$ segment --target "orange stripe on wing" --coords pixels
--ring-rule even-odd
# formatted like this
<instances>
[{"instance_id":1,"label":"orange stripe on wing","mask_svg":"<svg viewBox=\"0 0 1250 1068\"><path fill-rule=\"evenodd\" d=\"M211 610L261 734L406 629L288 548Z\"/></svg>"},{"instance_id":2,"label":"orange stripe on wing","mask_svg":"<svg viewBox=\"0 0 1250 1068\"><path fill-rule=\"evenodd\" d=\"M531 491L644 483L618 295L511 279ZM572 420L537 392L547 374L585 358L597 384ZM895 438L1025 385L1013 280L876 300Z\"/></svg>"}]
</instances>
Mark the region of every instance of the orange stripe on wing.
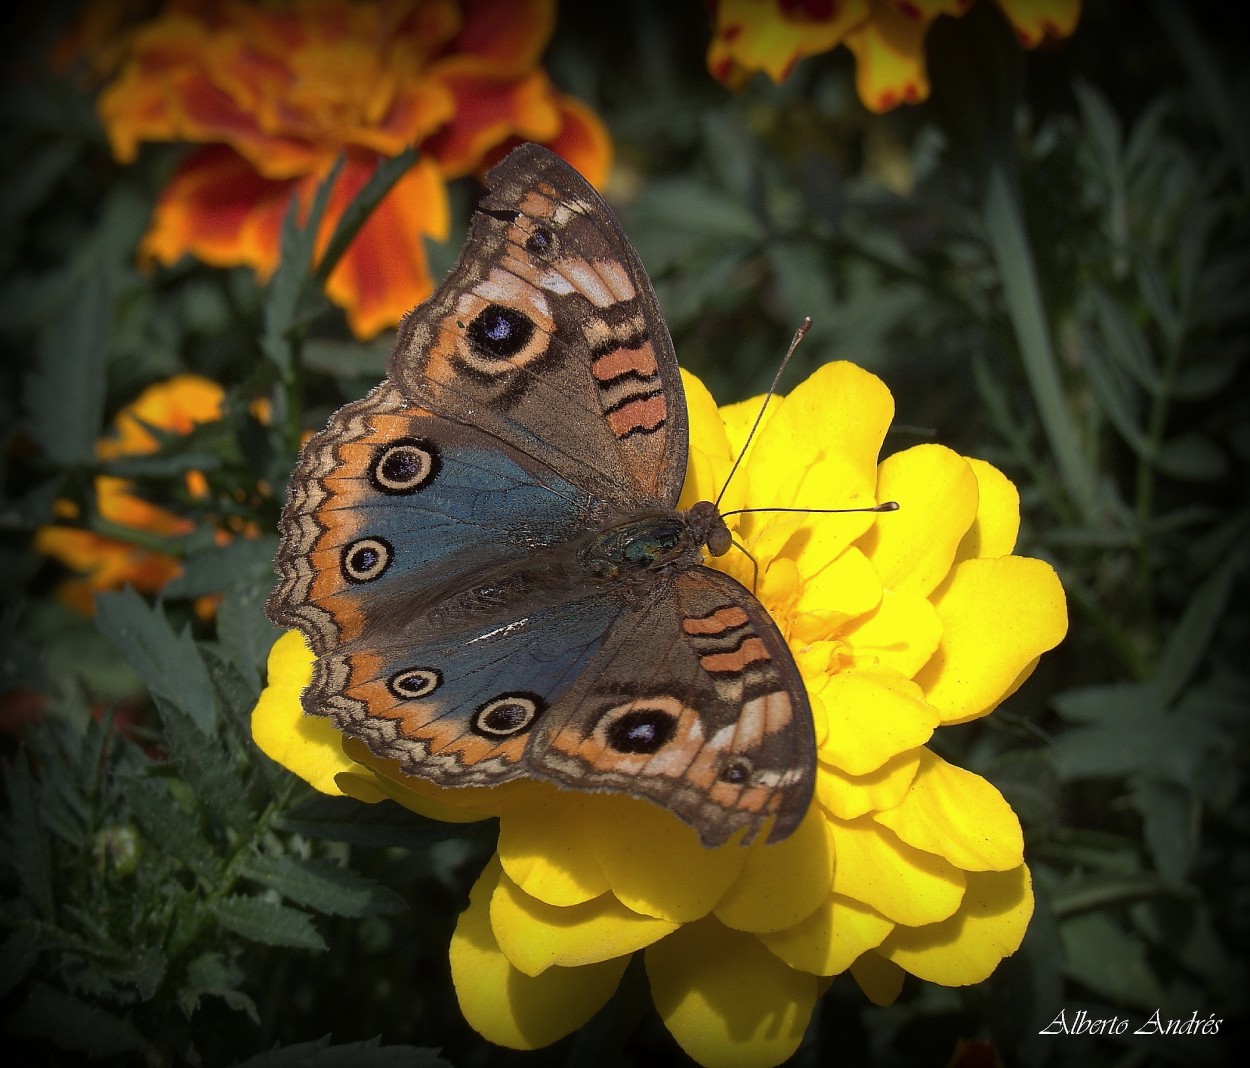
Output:
<instances>
[{"instance_id":1,"label":"orange stripe on wing","mask_svg":"<svg viewBox=\"0 0 1250 1068\"><path fill-rule=\"evenodd\" d=\"M600 383L606 383L622 376L632 374L645 379L654 377L659 370L651 345L644 343L635 347L621 346L595 359L592 365L593 374Z\"/></svg>"},{"instance_id":2,"label":"orange stripe on wing","mask_svg":"<svg viewBox=\"0 0 1250 1068\"><path fill-rule=\"evenodd\" d=\"M748 619L746 612L738 606L729 605L718 609L709 615L701 618L687 618L683 620L682 627L687 634L694 635L719 636L746 623Z\"/></svg>"},{"instance_id":3,"label":"orange stripe on wing","mask_svg":"<svg viewBox=\"0 0 1250 1068\"><path fill-rule=\"evenodd\" d=\"M700 664L708 673L717 674L727 673L732 674L740 673L753 663L772 660L761 638L751 637L743 642L738 648L732 651L705 655L700 657Z\"/></svg>"},{"instance_id":4,"label":"orange stripe on wing","mask_svg":"<svg viewBox=\"0 0 1250 1068\"><path fill-rule=\"evenodd\" d=\"M606 420L612 432L619 440L637 432L652 432L664 424L667 416L667 406L662 391L629 400L606 413Z\"/></svg>"}]
</instances>

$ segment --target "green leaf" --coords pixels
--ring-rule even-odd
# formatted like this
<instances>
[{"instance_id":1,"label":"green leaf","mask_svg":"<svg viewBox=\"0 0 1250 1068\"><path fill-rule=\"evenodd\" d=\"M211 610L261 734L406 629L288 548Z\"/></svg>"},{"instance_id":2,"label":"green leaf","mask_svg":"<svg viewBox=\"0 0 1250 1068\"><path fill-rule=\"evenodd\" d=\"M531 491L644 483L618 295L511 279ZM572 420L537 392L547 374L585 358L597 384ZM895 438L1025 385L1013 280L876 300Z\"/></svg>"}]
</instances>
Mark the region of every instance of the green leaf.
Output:
<instances>
[{"instance_id":1,"label":"green leaf","mask_svg":"<svg viewBox=\"0 0 1250 1068\"><path fill-rule=\"evenodd\" d=\"M269 945L316 950L326 950L327 946L307 913L257 897L234 895L214 904L213 913L223 926L248 940Z\"/></svg>"},{"instance_id":2,"label":"green leaf","mask_svg":"<svg viewBox=\"0 0 1250 1068\"><path fill-rule=\"evenodd\" d=\"M1068 690L1052 697L1050 702L1066 720L1082 723L1092 723L1118 720L1122 722L1142 714L1162 713L1163 704L1158 700L1156 687L1145 683L1119 683Z\"/></svg>"},{"instance_id":3,"label":"green leaf","mask_svg":"<svg viewBox=\"0 0 1250 1068\"><path fill-rule=\"evenodd\" d=\"M187 966L187 982L178 990L178 1004L186 1016L190 1017L199 1008L202 997L220 997L232 1010L245 1012L255 1023L259 1024L259 1015L252 999L237 988L245 980L245 974L239 966L217 951L209 951L196 958Z\"/></svg>"},{"instance_id":4,"label":"green leaf","mask_svg":"<svg viewBox=\"0 0 1250 1068\"><path fill-rule=\"evenodd\" d=\"M1167 994L1149 965L1145 949L1141 942L1127 933L1106 913L1090 911L1061 920L1060 935L1064 949L1067 975L1094 992L1109 998L1115 1003L1149 1011L1167 1003Z\"/></svg>"},{"instance_id":5,"label":"green leaf","mask_svg":"<svg viewBox=\"0 0 1250 1068\"><path fill-rule=\"evenodd\" d=\"M278 892L292 902L329 914L356 917L373 914L398 912L406 908L402 898L371 880L347 869L313 860L300 860L293 857L253 855L246 859L240 874Z\"/></svg>"},{"instance_id":6,"label":"green leaf","mask_svg":"<svg viewBox=\"0 0 1250 1068\"><path fill-rule=\"evenodd\" d=\"M423 818L396 804L362 804L353 799L316 795L299 806L292 814L282 817L280 824L286 830L312 838L343 842L364 847L400 847L416 850L452 838L472 838L487 842L494 839L496 824L492 819L473 824L449 824Z\"/></svg>"},{"instance_id":7,"label":"green leaf","mask_svg":"<svg viewBox=\"0 0 1250 1068\"><path fill-rule=\"evenodd\" d=\"M263 610L268 586L235 586L224 597L217 613L219 640L231 663L251 687L259 694L263 669L270 649L282 631L269 621Z\"/></svg>"},{"instance_id":8,"label":"green leaf","mask_svg":"<svg viewBox=\"0 0 1250 1068\"><path fill-rule=\"evenodd\" d=\"M154 697L163 698L168 704L186 714L200 731L211 737L216 731L217 712L212 685L203 661L187 629L176 636L160 607L149 607L135 591L129 587L123 591L100 593L96 599L96 626L120 651L123 658L147 684Z\"/></svg>"},{"instance_id":9,"label":"green leaf","mask_svg":"<svg viewBox=\"0 0 1250 1068\"><path fill-rule=\"evenodd\" d=\"M6 782L12 821L13 858L24 891L37 910L47 919L54 915L54 906L51 852L47 834L40 820L36 789L25 752L21 750L13 760Z\"/></svg>"},{"instance_id":10,"label":"green leaf","mask_svg":"<svg viewBox=\"0 0 1250 1068\"><path fill-rule=\"evenodd\" d=\"M333 1046L328 1035L318 1040L284 1047L279 1046L237 1064L235 1068L452 1068L451 1064L440 1056L437 1049L409 1046L381 1046L379 1039Z\"/></svg>"},{"instance_id":11,"label":"green leaf","mask_svg":"<svg viewBox=\"0 0 1250 1068\"><path fill-rule=\"evenodd\" d=\"M1138 776L1133 783L1133 796L1135 804L1143 819L1145 839L1154 861L1156 869L1164 879L1173 884L1184 884L1196 858L1200 840L1201 804L1196 794L1187 787L1151 776Z\"/></svg>"},{"instance_id":12,"label":"green leaf","mask_svg":"<svg viewBox=\"0 0 1250 1068\"><path fill-rule=\"evenodd\" d=\"M113 301L106 272L100 268L87 275L67 309L56 318L36 365L25 381L25 403L30 416L30 433L53 461L67 466L94 464L95 446L103 424L107 356L110 343Z\"/></svg>"},{"instance_id":13,"label":"green leaf","mask_svg":"<svg viewBox=\"0 0 1250 1068\"><path fill-rule=\"evenodd\" d=\"M1196 433L1186 433L1164 442L1155 459L1156 465L1160 471L1176 479L1191 482L1212 482L1224 477L1228 471L1229 465L1227 457L1220 447L1209 437Z\"/></svg>"},{"instance_id":14,"label":"green leaf","mask_svg":"<svg viewBox=\"0 0 1250 1068\"><path fill-rule=\"evenodd\" d=\"M132 814L145 834L161 853L170 857L204 879L210 878L219 870L221 864L203 833L197 819L182 808L161 780L145 777L133 777L120 783Z\"/></svg>"},{"instance_id":15,"label":"green leaf","mask_svg":"<svg viewBox=\"0 0 1250 1068\"><path fill-rule=\"evenodd\" d=\"M20 927L7 937L0 947L0 998L5 997L24 980L37 960L41 948L39 936L32 927Z\"/></svg>"},{"instance_id":16,"label":"green leaf","mask_svg":"<svg viewBox=\"0 0 1250 1068\"><path fill-rule=\"evenodd\" d=\"M1180 694L1210 648L1211 640L1223 615L1231 590L1233 579L1242 562L1233 556L1204 580L1193 594L1179 620L1175 625L1158 659L1158 667L1154 683L1163 705L1170 705Z\"/></svg>"},{"instance_id":17,"label":"green leaf","mask_svg":"<svg viewBox=\"0 0 1250 1068\"><path fill-rule=\"evenodd\" d=\"M1155 772L1185 782L1186 770L1199 765L1205 751L1226 743L1223 734L1211 725L1191 722L1180 716L1168 714L1141 714L1068 731L1054 739L1053 748L1058 773L1066 780L1125 777L1143 771Z\"/></svg>"},{"instance_id":18,"label":"green leaf","mask_svg":"<svg viewBox=\"0 0 1250 1068\"><path fill-rule=\"evenodd\" d=\"M14 1033L49 1040L59 1048L98 1057L110 1056L141 1049L147 1044L131 1023L94 1005L39 982L34 986L28 999L6 1022L7 1029Z\"/></svg>"},{"instance_id":19,"label":"green leaf","mask_svg":"<svg viewBox=\"0 0 1250 1068\"><path fill-rule=\"evenodd\" d=\"M348 247L377 205L390 191L403 175L417 162L418 152L410 147L393 157L382 161L343 213L318 263L313 276L318 283L323 285Z\"/></svg>"},{"instance_id":20,"label":"green leaf","mask_svg":"<svg viewBox=\"0 0 1250 1068\"><path fill-rule=\"evenodd\" d=\"M1101 335L1107 352L1121 369L1129 373L1142 389L1157 396L1162 388L1148 340L1140 328L1123 305L1114 300L1103 289L1097 289L1091 294Z\"/></svg>"},{"instance_id":21,"label":"green leaf","mask_svg":"<svg viewBox=\"0 0 1250 1068\"><path fill-rule=\"evenodd\" d=\"M187 558L184 563L182 572L164 587L163 594L166 598L192 598L218 593L235 585L246 584L267 588L276 580L273 563L277 548L277 537L240 538L221 546L214 546Z\"/></svg>"},{"instance_id":22,"label":"green leaf","mask_svg":"<svg viewBox=\"0 0 1250 1068\"><path fill-rule=\"evenodd\" d=\"M218 738L205 735L189 717L160 697L155 702L161 718L166 743L180 774L192 791L198 803L217 813L232 829L241 834L251 834L255 820L247 804L247 789L237 761Z\"/></svg>"}]
</instances>

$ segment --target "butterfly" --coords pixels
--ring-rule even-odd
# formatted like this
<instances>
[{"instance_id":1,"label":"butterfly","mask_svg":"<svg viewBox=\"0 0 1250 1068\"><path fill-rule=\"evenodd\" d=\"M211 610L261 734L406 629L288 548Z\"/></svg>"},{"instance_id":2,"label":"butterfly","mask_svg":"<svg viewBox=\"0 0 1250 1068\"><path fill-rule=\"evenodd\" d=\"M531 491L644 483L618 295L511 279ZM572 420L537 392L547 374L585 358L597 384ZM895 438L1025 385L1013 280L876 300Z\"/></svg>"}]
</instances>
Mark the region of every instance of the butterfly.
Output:
<instances>
[{"instance_id":1,"label":"butterfly","mask_svg":"<svg viewBox=\"0 0 1250 1068\"><path fill-rule=\"evenodd\" d=\"M530 144L516 148L490 171L460 259L437 291L403 319L383 383L335 413L301 451L280 523L279 580L266 605L273 622L301 630L317 658L301 704L410 774L443 786L487 786L523 777L574 790L617 792L657 802L693 826L704 845L789 836L810 806L815 774L814 728L806 690L786 641L753 592L703 560L731 548L731 534L713 502L676 510L687 466L688 416L673 345L641 260L607 205L576 170L546 149Z\"/></svg>"}]
</instances>

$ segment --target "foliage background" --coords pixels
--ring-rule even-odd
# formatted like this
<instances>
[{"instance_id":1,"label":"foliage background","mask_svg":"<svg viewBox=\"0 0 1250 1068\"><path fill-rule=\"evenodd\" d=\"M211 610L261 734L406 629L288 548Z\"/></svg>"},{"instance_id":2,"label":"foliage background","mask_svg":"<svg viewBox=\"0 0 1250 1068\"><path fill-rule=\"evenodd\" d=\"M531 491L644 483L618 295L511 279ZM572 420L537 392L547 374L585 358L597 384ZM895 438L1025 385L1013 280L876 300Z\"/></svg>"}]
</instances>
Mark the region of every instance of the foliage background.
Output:
<instances>
[{"instance_id":1,"label":"foliage background","mask_svg":"<svg viewBox=\"0 0 1250 1068\"><path fill-rule=\"evenodd\" d=\"M858 102L846 50L806 60L781 87L757 77L735 95L706 75L707 20L700 6L650 2L619 7L566 4L545 63L555 82L594 106L610 129L618 159L609 193L652 276L681 358L726 402L762 390L800 317L815 319L792 380L831 358L850 358L882 376L899 402L888 452L929 439L995 462L1019 484L1025 515L1020 551L1053 561L1071 598L1072 633L995 717L942 733L943 755L990 778L1022 816L1039 905L1024 947L980 987L951 991L911 981L893 1008L871 1008L847 976L833 982L794 1064L944 1065L968 1039L990 1039L1005 1064L1217 1064L1245 1037L1250 814L1244 793L1250 432L1246 347L1250 260L1250 89L1236 4L1090 3L1075 37L1047 53L1020 55L990 4L930 31L933 100L876 117ZM445 951L468 888L492 846L493 828L430 825L393 808L319 799L253 750L247 725L273 631L259 610L270 584L278 498L293 461L291 425L260 423L247 409L300 359L300 423L310 427L379 380L390 338L358 344L310 283L298 232L273 283L189 262L148 275L136 271L133 250L178 150L160 145L126 168L111 161L88 87L47 70L44 48L70 12L49 10L5 29L0 265L4 498L0 508L0 677L6 794L0 987L7 1042L35 1063L66 1063L87 1052L134 1064L435 1063L434 1049L454 1065L681 1062L634 972L591 1026L544 1052L517 1055L485 1045L458 1016ZM90 524L94 442L113 413L148 383L185 371L206 375L227 389L226 417L147 456L109 462L156 501L200 521L194 534L151 541L186 564L154 604L129 591L104 595L89 619L53 596L64 571L31 548L58 497L76 501ZM1135 1021L1117 1038L1038 1037L1060 1009ZM1155 1008L1167 1017L1223 1020L1218 1037L1132 1035ZM455 258L475 191L467 180L453 189L457 233L429 251L438 273ZM212 525L253 521L262 536L215 546ZM1011 152L1007 196L993 190L998 138ZM189 498L183 476L194 468L208 477L209 499ZM193 609L205 594L220 598L214 616Z\"/></svg>"}]
</instances>

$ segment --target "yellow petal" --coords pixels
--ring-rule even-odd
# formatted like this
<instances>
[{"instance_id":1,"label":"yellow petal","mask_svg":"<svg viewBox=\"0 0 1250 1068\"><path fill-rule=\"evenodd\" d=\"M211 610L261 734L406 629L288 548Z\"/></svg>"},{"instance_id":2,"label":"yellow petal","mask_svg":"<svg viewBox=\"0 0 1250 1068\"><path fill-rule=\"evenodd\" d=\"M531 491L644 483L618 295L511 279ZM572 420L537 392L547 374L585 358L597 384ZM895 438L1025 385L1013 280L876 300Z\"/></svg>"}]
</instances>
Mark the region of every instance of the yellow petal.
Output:
<instances>
[{"instance_id":1,"label":"yellow petal","mask_svg":"<svg viewBox=\"0 0 1250 1068\"><path fill-rule=\"evenodd\" d=\"M723 0L715 6L715 35L708 54L708 67L714 76L727 83L735 66L747 71L764 70L774 82L784 81L801 58L831 49L841 41L847 30L862 21L870 11L866 0L855 0L827 5L827 13L805 16L802 7L738 0Z\"/></svg>"},{"instance_id":2,"label":"yellow petal","mask_svg":"<svg viewBox=\"0 0 1250 1068\"><path fill-rule=\"evenodd\" d=\"M251 727L254 741L264 753L323 793L340 796L344 792L334 783L338 772L359 770L355 762L343 752L341 733L328 718L306 716L298 698L311 679L314 657L299 631L289 630L274 643L268 656L268 682L253 711Z\"/></svg>"},{"instance_id":3,"label":"yellow petal","mask_svg":"<svg viewBox=\"0 0 1250 1068\"><path fill-rule=\"evenodd\" d=\"M898 755L866 775L854 776L822 763L817 768L816 800L831 814L843 820L854 819L867 813L893 808L901 802L909 789L920 763L920 754L927 751L921 747Z\"/></svg>"},{"instance_id":4,"label":"yellow petal","mask_svg":"<svg viewBox=\"0 0 1250 1068\"><path fill-rule=\"evenodd\" d=\"M588 804L594 811L586 816L600 829L593 849L615 895L632 911L683 924L707 915L742 871L748 851L733 842L715 849L704 848L694 830L671 813L649 802L620 795L587 795Z\"/></svg>"},{"instance_id":5,"label":"yellow petal","mask_svg":"<svg viewBox=\"0 0 1250 1068\"><path fill-rule=\"evenodd\" d=\"M885 588L926 596L946 578L960 543L977 515L977 480L967 462L955 452L938 445L920 445L891 456L880 464L877 492L883 500L897 500L900 510L883 515L859 543L874 565Z\"/></svg>"},{"instance_id":6,"label":"yellow petal","mask_svg":"<svg viewBox=\"0 0 1250 1068\"><path fill-rule=\"evenodd\" d=\"M861 902L895 922L912 926L934 923L955 914L964 892L965 875L942 857L914 849L867 817L851 821L829 820L828 825L835 849L833 891Z\"/></svg>"},{"instance_id":7,"label":"yellow petal","mask_svg":"<svg viewBox=\"0 0 1250 1068\"><path fill-rule=\"evenodd\" d=\"M956 560L1009 555L1014 548L1018 534L1020 521L1019 494L1013 483L995 467L980 459L964 457L977 479L979 503L976 519L961 543L956 555Z\"/></svg>"},{"instance_id":8,"label":"yellow petal","mask_svg":"<svg viewBox=\"0 0 1250 1068\"><path fill-rule=\"evenodd\" d=\"M1067 630L1067 614L1064 593L1052 566L1039 560L1014 556L962 561L933 599L944 631L937 653L914 678L923 687L928 702L940 711L943 722L961 722L986 714L1014 688L1025 668L1041 654L1059 644Z\"/></svg>"},{"instance_id":9,"label":"yellow petal","mask_svg":"<svg viewBox=\"0 0 1250 1068\"><path fill-rule=\"evenodd\" d=\"M609 890L610 884L595 855L594 840L603 831L585 818L585 809L576 795L552 789L532 798L523 810L508 810L501 817L497 851L506 875L528 895L553 906L571 906L596 899Z\"/></svg>"},{"instance_id":10,"label":"yellow petal","mask_svg":"<svg viewBox=\"0 0 1250 1068\"><path fill-rule=\"evenodd\" d=\"M905 973L898 966L883 958L874 951L869 951L856 960L851 966L850 972L863 993L876 1005L884 1007L892 1005L901 992Z\"/></svg>"},{"instance_id":11,"label":"yellow petal","mask_svg":"<svg viewBox=\"0 0 1250 1068\"><path fill-rule=\"evenodd\" d=\"M821 761L855 775L865 775L880 767L889 759L925 743L938 723L938 713L926 703L919 687L909 680L888 671L853 669L836 673L819 693L828 717L827 734L819 754Z\"/></svg>"},{"instance_id":12,"label":"yellow petal","mask_svg":"<svg viewBox=\"0 0 1250 1068\"><path fill-rule=\"evenodd\" d=\"M568 907L558 907L546 904L526 894L504 874L500 878L490 902L490 922L499 948L514 967L528 976L538 976L552 966L575 967L597 963L630 954L655 942L677 928L678 924L639 915L627 909L609 892L590 902Z\"/></svg>"},{"instance_id":13,"label":"yellow petal","mask_svg":"<svg viewBox=\"0 0 1250 1068\"><path fill-rule=\"evenodd\" d=\"M873 17L847 34L845 43L856 56L856 88L861 101L871 112L882 113L902 103L915 104L927 99L930 89L924 57L924 38L932 18L919 4L909 4L910 16L887 4L878 3L873 6Z\"/></svg>"},{"instance_id":14,"label":"yellow petal","mask_svg":"<svg viewBox=\"0 0 1250 1068\"><path fill-rule=\"evenodd\" d=\"M1081 0L997 0L998 5L1011 23L1022 46L1030 49L1047 39L1053 40L1066 38L1073 33L1079 20L1081 11Z\"/></svg>"},{"instance_id":15,"label":"yellow petal","mask_svg":"<svg viewBox=\"0 0 1250 1068\"><path fill-rule=\"evenodd\" d=\"M775 931L792 925L811 913L830 894L833 861L820 812L813 806L793 834L781 842L769 845L761 839L752 844L740 876L714 910L714 915L729 927L748 932Z\"/></svg>"},{"instance_id":16,"label":"yellow petal","mask_svg":"<svg viewBox=\"0 0 1250 1068\"><path fill-rule=\"evenodd\" d=\"M834 894L828 897L814 913L798 923L781 931L759 935L763 944L791 967L818 975L835 975L845 970L864 952L877 946L894 927L893 923L860 902Z\"/></svg>"},{"instance_id":17,"label":"yellow petal","mask_svg":"<svg viewBox=\"0 0 1250 1068\"><path fill-rule=\"evenodd\" d=\"M622 957L577 968L551 967L538 976L530 977L514 968L501 952L490 925L489 905L502 871L497 861L492 859L471 891L469 907L460 917L452 937L449 954L452 977L460 1007L469 1025L494 1044L516 1049L534 1049L551 1044L583 1025L604 1005L616 987L629 959Z\"/></svg>"},{"instance_id":18,"label":"yellow petal","mask_svg":"<svg viewBox=\"0 0 1250 1068\"><path fill-rule=\"evenodd\" d=\"M361 768L358 772L339 772L334 779L335 784L343 794L356 800L371 804L390 799L390 794L379 786L379 778L367 769Z\"/></svg>"},{"instance_id":19,"label":"yellow petal","mask_svg":"<svg viewBox=\"0 0 1250 1068\"><path fill-rule=\"evenodd\" d=\"M904 800L899 806L875 813L876 822L890 828L904 842L919 849L942 856L964 871L1010 870L1023 862L1023 836L1017 816L996 788L978 775L950 764L927 750L921 750L919 771Z\"/></svg>"},{"instance_id":20,"label":"yellow petal","mask_svg":"<svg viewBox=\"0 0 1250 1068\"><path fill-rule=\"evenodd\" d=\"M712 919L684 926L646 951L645 960L654 1003L665 1024L684 1050L701 1065L768 1068L783 1061L796 1050L805 1031L818 994L818 980L812 975L794 970L770 953L755 936L730 930Z\"/></svg>"},{"instance_id":21,"label":"yellow petal","mask_svg":"<svg viewBox=\"0 0 1250 1068\"><path fill-rule=\"evenodd\" d=\"M885 589L882 593L879 605L872 611L844 627L839 635L851 647L852 663L855 667L891 669L906 678L912 678L929 661L939 645L942 632L941 622L931 602L918 593Z\"/></svg>"},{"instance_id":22,"label":"yellow petal","mask_svg":"<svg viewBox=\"0 0 1250 1068\"><path fill-rule=\"evenodd\" d=\"M686 477L678 507L683 510L700 501L717 499L735 457L731 451L724 424L715 402L705 385L694 375L682 369L681 373L686 399L689 424L689 448ZM722 501L722 506L726 511L732 506Z\"/></svg>"},{"instance_id":23,"label":"yellow petal","mask_svg":"<svg viewBox=\"0 0 1250 1068\"><path fill-rule=\"evenodd\" d=\"M837 630L840 637L847 621L871 612L879 605L882 597L882 587L875 569L863 554L852 546L808 580L801 582L792 609L791 639L796 642L809 642L827 639Z\"/></svg>"},{"instance_id":24,"label":"yellow petal","mask_svg":"<svg viewBox=\"0 0 1250 1068\"><path fill-rule=\"evenodd\" d=\"M876 951L918 978L948 986L960 986L980 982L990 975L1001 960L1019 949L1033 911L1033 899L1030 874L1025 865L1009 871L970 873L963 903L957 913L945 921L917 928L897 927Z\"/></svg>"}]
</instances>

